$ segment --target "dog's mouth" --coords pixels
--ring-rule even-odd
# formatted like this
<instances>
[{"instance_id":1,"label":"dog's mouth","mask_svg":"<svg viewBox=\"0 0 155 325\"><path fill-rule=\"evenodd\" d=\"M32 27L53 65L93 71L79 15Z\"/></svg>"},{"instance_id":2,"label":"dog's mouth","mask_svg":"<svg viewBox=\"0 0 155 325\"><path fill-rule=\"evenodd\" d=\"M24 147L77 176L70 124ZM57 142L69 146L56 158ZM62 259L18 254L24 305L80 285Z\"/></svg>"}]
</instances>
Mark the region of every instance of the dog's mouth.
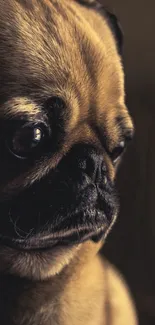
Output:
<instances>
[{"instance_id":1,"label":"dog's mouth","mask_svg":"<svg viewBox=\"0 0 155 325\"><path fill-rule=\"evenodd\" d=\"M104 212L96 208L86 209L70 214L70 216L66 216L61 223L53 227L53 226L48 227L48 230L35 234L31 234L24 238L20 237L16 238L9 236L0 236L0 245L7 246L16 249L24 251L32 251L49 250L54 248L58 246L65 246L76 245L85 241L90 240L97 242L105 238L109 231L116 218L117 214L117 209L112 213L110 217L105 215Z\"/></svg>"},{"instance_id":2,"label":"dog's mouth","mask_svg":"<svg viewBox=\"0 0 155 325\"><path fill-rule=\"evenodd\" d=\"M90 230L86 229L83 227L84 228L79 230L73 229L69 229L71 230L67 233L62 234L64 235L55 234L55 235L54 239L52 235L49 235L35 236L28 239L14 239L5 237L1 238L1 244L2 244L9 247L28 252L33 251L50 250L54 248L59 246L59 247L63 246L64 247L78 244L84 242L88 240L94 240L92 241L97 242L103 238L105 234L105 229L106 228L102 227L96 231L94 229Z\"/></svg>"},{"instance_id":3,"label":"dog's mouth","mask_svg":"<svg viewBox=\"0 0 155 325\"><path fill-rule=\"evenodd\" d=\"M65 201L67 200L67 196L61 201L59 197L59 209L53 208L44 202L43 206L35 199L33 200L31 196L24 200L23 197L18 198L17 202L13 200L9 207L6 201L6 209L1 229L3 230L0 234L0 245L3 245L22 250L44 250L51 249L56 246L62 246L75 245L83 242L87 240L92 240L97 243L102 237L105 238L115 220L117 213L117 200L115 195L106 191L99 193L99 189L93 186L88 192L84 190L86 196L84 200L84 192L81 198L76 200L76 205L67 203L65 207ZM20 216L17 223L16 215ZM40 219L38 228L38 215ZM9 216L10 210L12 214Z\"/></svg>"}]
</instances>

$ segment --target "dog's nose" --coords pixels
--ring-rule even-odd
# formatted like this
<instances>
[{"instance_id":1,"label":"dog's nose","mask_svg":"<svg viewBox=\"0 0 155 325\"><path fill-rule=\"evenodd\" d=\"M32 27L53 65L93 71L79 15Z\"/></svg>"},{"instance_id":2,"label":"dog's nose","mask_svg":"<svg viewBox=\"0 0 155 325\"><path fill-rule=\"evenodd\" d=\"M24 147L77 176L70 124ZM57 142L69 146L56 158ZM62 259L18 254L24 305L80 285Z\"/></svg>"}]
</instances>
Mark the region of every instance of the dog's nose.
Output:
<instances>
[{"instance_id":1,"label":"dog's nose","mask_svg":"<svg viewBox=\"0 0 155 325\"><path fill-rule=\"evenodd\" d=\"M74 168L78 168L90 177L92 181L97 182L106 182L106 174L107 170L103 155L95 148L93 146L89 145L76 145L76 146L72 152L73 156L71 157L73 158L72 162L74 166Z\"/></svg>"},{"instance_id":2,"label":"dog's nose","mask_svg":"<svg viewBox=\"0 0 155 325\"><path fill-rule=\"evenodd\" d=\"M106 171L106 167L104 162L102 156L99 155L94 153L95 152L90 152L88 156L84 158L80 159L79 164L79 168L83 170L94 182L97 182L102 181L103 178L105 178Z\"/></svg>"}]
</instances>

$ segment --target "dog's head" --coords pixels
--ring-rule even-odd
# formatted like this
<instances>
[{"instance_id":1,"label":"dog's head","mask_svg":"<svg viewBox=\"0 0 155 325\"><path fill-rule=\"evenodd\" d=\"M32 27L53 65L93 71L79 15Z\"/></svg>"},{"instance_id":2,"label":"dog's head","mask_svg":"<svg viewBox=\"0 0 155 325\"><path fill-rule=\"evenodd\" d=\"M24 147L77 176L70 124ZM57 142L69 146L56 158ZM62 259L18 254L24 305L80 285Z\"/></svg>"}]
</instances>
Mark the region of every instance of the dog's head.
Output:
<instances>
[{"instance_id":1,"label":"dog's head","mask_svg":"<svg viewBox=\"0 0 155 325\"><path fill-rule=\"evenodd\" d=\"M60 267L55 266L55 272L59 271L72 256L76 250L83 242L90 240L95 243L106 236L115 220L118 210L118 206L114 186L116 169L127 142L132 137L133 129L132 122L124 102L124 78L121 55L122 35L116 17L104 10L100 4L94 1L46 0L12 0L4 1L0 0L0 157L0 258L7 260L12 270L22 270L21 273L26 274L25 268L30 270L33 256L50 253L49 264L52 263L52 251L59 260Z\"/></svg>"}]
</instances>

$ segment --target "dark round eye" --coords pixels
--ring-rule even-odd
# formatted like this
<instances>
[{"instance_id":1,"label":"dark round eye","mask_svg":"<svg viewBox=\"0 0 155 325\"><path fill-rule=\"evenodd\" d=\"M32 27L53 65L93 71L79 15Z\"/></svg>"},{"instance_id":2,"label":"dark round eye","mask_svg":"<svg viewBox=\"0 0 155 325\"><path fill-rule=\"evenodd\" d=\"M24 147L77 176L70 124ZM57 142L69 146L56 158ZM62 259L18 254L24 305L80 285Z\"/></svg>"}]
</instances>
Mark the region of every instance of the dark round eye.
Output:
<instances>
[{"instance_id":1,"label":"dark round eye","mask_svg":"<svg viewBox=\"0 0 155 325\"><path fill-rule=\"evenodd\" d=\"M44 137L44 132L43 128L39 125L35 124L36 125L25 125L20 128L14 132L8 144L7 145L12 154L19 158L26 158L41 144Z\"/></svg>"},{"instance_id":2,"label":"dark round eye","mask_svg":"<svg viewBox=\"0 0 155 325\"><path fill-rule=\"evenodd\" d=\"M125 149L126 145L125 141L121 141L113 150L111 153L111 156L113 163L116 163L120 157L123 153Z\"/></svg>"}]
</instances>

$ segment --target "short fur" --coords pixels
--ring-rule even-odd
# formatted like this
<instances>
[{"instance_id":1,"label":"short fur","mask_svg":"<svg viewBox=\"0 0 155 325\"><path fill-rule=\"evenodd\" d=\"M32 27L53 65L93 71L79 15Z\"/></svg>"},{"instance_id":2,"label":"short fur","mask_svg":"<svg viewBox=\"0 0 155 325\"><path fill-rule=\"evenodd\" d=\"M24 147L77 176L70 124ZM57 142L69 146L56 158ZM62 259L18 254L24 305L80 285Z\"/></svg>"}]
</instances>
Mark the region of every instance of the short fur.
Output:
<instances>
[{"instance_id":1,"label":"short fur","mask_svg":"<svg viewBox=\"0 0 155 325\"><path fill-rule=\"evenodd\" d=\"M137 325L137 318L129 291L121 276L107 261L100 258L98 252L115 221L118 211L118 206L114 187L114 183L117 166L112 159L112 154L121 141L127 141L133 134L133 125L124 101L124 77L120 47L122 43L121 32L116 18L105 11L97 1L49 0L0 0L0 180L0 303L0 325L7 325L85 325ZM21 130L25 125L29 131L33 124L44 130L43 145L31 152L30 156L20 156L19 151L13 152Z\"/></svg>"}]
</instances>

